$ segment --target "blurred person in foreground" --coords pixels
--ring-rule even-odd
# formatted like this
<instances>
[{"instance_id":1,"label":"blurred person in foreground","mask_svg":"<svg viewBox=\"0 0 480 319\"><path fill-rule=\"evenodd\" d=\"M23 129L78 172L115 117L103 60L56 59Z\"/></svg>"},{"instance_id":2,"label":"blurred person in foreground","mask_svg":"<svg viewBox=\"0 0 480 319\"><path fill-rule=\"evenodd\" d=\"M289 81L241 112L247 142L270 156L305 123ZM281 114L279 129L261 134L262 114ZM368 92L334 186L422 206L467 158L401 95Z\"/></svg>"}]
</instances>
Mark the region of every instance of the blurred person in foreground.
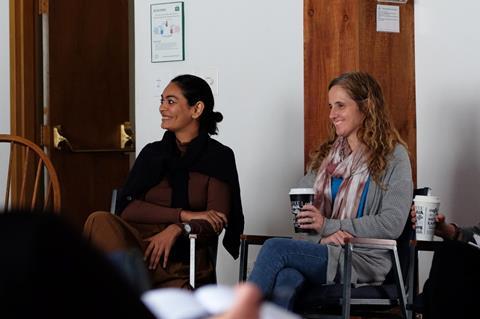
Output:
<instances>
[{"instance_id":1,"label":"blurred person in foreground","mask_svg":"<svg viewBox=\"0 0 480 319\"><path fill-rule=\"evenodd\" d=\"M45 318L52 319L75 318L121 318L158 319L141 300L141 293L135 289L124 273L87 241L77 231L56 214L36 214L21 212L11 212L4 214L0 213L0 318ZM243 284L236 287L232 306L224 313L213 318L217 319L232 319L259 318L262 301L260 290L251 284ZM145 266L140 263L140 268Z\"/></svg>"}]
</instances>

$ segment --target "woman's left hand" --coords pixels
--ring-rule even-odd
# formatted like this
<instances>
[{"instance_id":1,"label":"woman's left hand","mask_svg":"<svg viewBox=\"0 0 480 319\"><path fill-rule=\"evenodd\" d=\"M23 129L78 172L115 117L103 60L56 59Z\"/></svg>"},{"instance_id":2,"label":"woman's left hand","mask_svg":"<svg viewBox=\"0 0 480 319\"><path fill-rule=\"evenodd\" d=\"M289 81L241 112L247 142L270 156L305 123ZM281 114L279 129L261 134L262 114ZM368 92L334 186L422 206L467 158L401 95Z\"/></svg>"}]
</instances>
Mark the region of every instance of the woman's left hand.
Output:
<instances>
[{"instance_id":1,"label":"woman's left hand","mask_svg":"<svg viewBox=\"0 0 480 319\"><path fill-rule=\"evenodd\" d=\"M148 263L148 268L152 270L156 269L160 261L160 259L163 255L163 268L166 268L168 260L169 255L173 246L177 239L182 233L182 229L177 225L173 224L170 225L162 231L150 237L144 239L144 241L148 242L148 245L145 251L144 258Z\"/></svg>"},{"instance_id":2,"label":"woman's left hand","mask_svg":"<svg viewBox=\"0 0 480 319\"><path fill-rule=\"evenodd\" d=\"M325 218L316 207L311 204L307 204L302 207L301 212L297 216L297 222L301 229L314 230L317 232L320 232L323 226Z\"/></svg>"},{"instance_id":3,"label":"woman's left hand","mask_svg":"<svg viewBox=\"0 0 480 319\"><path fill-rule=\"evenodd\" d=\"M353 238L353 236L349 233L345 231L340 230L328 236L321 239L320 243L324 244L328 244L332 243L336 245L344 245L345 243L345 239L348 238Z\"/></svg>"}]
</instances>

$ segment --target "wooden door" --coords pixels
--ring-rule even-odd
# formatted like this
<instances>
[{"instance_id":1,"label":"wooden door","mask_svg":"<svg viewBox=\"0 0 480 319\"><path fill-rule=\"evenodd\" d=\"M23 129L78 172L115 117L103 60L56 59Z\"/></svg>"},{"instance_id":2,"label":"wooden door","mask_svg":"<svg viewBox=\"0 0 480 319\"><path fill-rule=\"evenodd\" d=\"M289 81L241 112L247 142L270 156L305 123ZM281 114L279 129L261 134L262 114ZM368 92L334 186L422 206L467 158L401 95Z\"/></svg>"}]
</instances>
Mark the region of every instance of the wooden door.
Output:
<instances>
[{"instance_id":1,"label":"wooden door","mask_svg":"<svg viewBox=\"0 0 480 319\"><path fill-rule=\"evenodd\" d=\"M112 189L123 184L129 169L129 152L120 151L120 125L129 120L129 69L128 0L49 0L48 26L49 34L49 94L47 130L50 134L49 153L60 179L62 198L62 213L78 227L82 227L87 215L96 210L109 210L110 206ZM60 133L70 144L64 141L59 144L59 149L55 147L53 129L61 125Z\"/></svg>"},{"instance_id":2,"label":"wooden door","mask_svg":"<svg viewBox=\"0 0 480 319\"><path fill-rule=\"evenodd\" d=\"M395 124L402 137L408 144L412 165L414 181L416 177L416 136L414 38L414 1L399 5L400 15L400 33L376 32L376 10L378 2L374 0L304 0L304 43L305 127L305 162L309 161L309 154L327 138L328 118L329 111L327 86L330 80L344 72L353 71L366 71L377 79L381 85Z\"/></svg>"}]
</instances>

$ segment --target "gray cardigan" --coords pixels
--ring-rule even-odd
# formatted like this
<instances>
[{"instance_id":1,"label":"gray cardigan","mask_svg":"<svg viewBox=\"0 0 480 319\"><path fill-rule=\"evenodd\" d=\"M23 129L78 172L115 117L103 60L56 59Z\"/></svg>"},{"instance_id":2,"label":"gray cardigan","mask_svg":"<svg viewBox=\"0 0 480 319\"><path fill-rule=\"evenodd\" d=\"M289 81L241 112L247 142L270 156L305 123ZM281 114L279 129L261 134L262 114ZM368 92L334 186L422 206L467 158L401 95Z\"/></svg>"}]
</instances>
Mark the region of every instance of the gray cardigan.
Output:
<instances>
[{"instance_id":1,"label":"gray cardigan","mask_svg":"<svg viewBox=\"0 0 480 319\"><path fill-rule=\"evenodd\" d=\"M321 237L325 237L339 230L344 230L356 237L388 239L397 239L402 232L407 219L412 201L413 191L413 186L410 162L407 150L401 145L397 145L388 163L382 178L383 188L371 179L363 214L361 218L339 220L335 219L326 219L323 227L319 234ZM352 284L379 284L383 282L392 265L387 251L372 250L365 248L357 248L353 251L352 260ZM327 283L333 283L337 274L341 275L343 268L343 250L339 245L328 244ZM298 182L298 187L312 187L315 179L315 173L310 172Z\"/></svg>"}]
</instances>

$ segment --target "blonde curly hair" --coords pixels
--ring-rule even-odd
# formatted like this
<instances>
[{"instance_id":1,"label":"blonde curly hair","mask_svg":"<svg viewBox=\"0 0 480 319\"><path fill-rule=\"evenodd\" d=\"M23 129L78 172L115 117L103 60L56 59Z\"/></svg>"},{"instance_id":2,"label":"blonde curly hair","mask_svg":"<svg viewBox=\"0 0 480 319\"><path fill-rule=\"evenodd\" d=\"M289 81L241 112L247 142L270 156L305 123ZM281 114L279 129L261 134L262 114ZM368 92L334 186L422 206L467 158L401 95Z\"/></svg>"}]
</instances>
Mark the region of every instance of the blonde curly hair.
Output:
<instances>
[{"instance_id":1,"label":"blonde curly hair","mask_svg":"<svg viewBox=\"0 0 480 319\"><path fill-rule=\"evenodd\" d=\"M357 133L360 142L366 145L369 151L368 168L371 176L376 183L381 184L380 179L386 167L388 161L388 157L393 151L398 142L407 148L406 144L401 138L392 121L388 110L385 105L382 90L378 82L369 74L362 72L351 72L343 74L332 80L328 86L328 90L337 85L345 89L348 94L357 104L361 113L365 115L363 122ZM330 122L329 131L329 138L315 151L311 155L309 170L316 172L327 155L337 137L334 126Z\"/></svg>"}]
</instances>

